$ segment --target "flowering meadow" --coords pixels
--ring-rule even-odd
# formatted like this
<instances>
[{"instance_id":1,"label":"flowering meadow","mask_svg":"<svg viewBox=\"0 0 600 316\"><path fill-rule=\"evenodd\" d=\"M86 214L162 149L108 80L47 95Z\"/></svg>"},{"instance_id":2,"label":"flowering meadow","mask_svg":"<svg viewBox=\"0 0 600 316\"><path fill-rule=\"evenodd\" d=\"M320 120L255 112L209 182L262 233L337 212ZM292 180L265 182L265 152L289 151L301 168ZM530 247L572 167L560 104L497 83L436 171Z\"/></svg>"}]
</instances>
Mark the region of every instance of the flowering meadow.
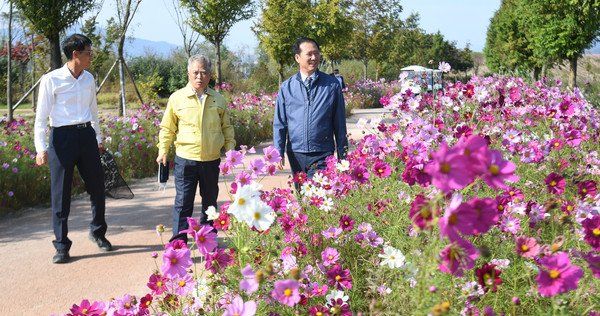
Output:
<instances>
[{"instance_id":1,"label":"flowering meadow","mask_svg":"<svg viewBox=\"0 0 600 316\"><path fill-rule=\"evenodd\" d=\"M282 158L271 146L264 149L264 158L245 161L245 154L253 148L227 152L220 171L230 179L231 201L208 212L216 227L227 234L228 249L217 247L216 234L193 218L188 219L191 243L166 243L164 253L152 253L157 269L149 274L147 295L138 298L127 294L106 302L76 301L69 315L193 315L547 315L600 315L600 211L598 143L600 116L577 90L567 94L547 80L528 85L520 78L494 76L448 85L436 95L397 94L381 100L389 117L358 121L369 133L353 143L347 159L328 158L328 167L309 180L302 174L294 175L289 187L263 191L259 180L276 172L275 164ZM163 225L156 228L162 242Z\"/></svg>"},{"instance_id":2,"label":"flowering meadow","mask_svg":"<svg viewBox=\"0 0 600 316\"><path fill-rule=\"evenodd\" d=\"M0 121L0 192L0 217L12 211L50 201L50 172L47 166L40 167L35 164L36 153L33 138L33 121L18 119L11 122ZM126 181L139 178L155 175L157 171L155 159L158 153L157 146L159 126L166 105L150 104L142 104L139 108L128 111L128 116L120 117L108 114L100 116L101 135L105 144L116 160L121 174ZM275 96L264 93L258 95L242 94L233 94L226 91L226 95L230 101L230 117L235 130L237 143L252 145L271 138L272 133L272 122ZM86 192L83 183L77 172L73 182L73 193ZM175 151L171 150L171 159Z\"/></svg>"}]
</instances>

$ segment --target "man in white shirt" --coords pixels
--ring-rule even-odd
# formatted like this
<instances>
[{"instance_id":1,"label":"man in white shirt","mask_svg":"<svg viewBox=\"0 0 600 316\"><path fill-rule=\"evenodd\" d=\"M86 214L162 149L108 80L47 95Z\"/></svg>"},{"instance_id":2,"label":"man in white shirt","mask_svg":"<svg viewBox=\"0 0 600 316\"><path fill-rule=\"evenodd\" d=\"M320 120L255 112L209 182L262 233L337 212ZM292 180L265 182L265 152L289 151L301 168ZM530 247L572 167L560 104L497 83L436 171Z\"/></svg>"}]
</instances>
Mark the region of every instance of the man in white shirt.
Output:
<instances>
[{"instance_id":1,"label":"man in white shirt","mask_svg":"<svg viewBox=\"0 0 600 316\"><path fill-rule=\"evenodd\" d=\"M37 155L36 163L41 166L49 163L51 174L51 192L53 215L53 227L56 240L52 241L57 251L53 258L53 263L65 263L70 260L69 251L72 243L67 237L71 198L71 185L75 165L78 170L90 195L92 214L89 237L103 251L112 251L112 246L105 236L107 225L105 218L105 201L103 172L100 161L100 155L106 148L102 145L100 137L95 84L93 76L85 70L91 66L92 54L90 39L80 34L73 34L65 39L62 44L64 52L68 60L64 66L43 76L40 84L34 132ZM50 124L49 141L45 140L48 120Z\"/></svg>"}]
</instances>

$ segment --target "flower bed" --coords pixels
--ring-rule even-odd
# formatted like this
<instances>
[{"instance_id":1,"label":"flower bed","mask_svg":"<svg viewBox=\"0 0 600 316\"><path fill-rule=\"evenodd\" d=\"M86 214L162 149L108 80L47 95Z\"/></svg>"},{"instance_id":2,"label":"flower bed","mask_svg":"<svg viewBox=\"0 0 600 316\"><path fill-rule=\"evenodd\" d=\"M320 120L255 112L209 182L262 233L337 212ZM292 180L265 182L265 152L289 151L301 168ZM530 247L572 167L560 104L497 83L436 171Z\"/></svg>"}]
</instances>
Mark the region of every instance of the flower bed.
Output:
<instances>
[{"instance_id":1,"label":"flower bed","mask_svg":"<svg viewBox=\"0 0 600 316\"><path fill-rule=\"evenodd\" d=\"M80 302L71 309L73 315L104 311L120 315L297 315L317 315L500 314L525 315L554 314L596 315L600 301L596 293L600 288L600 196L597 191L600 169L597 151L600 117L577 90L570 95L539 81L530 87L520 78L493 76L450 85L438 96L393 95L385 104L396 119L393 125L372 121L376 129L355 144L346 161L329 157L327 169L307 181L302 173L294 177L302 192L297 195L287 188L262 191L258 179L274 172L279 155L271 148L265 148L264 157L242 164L246 150L228 152L221 169L225 175L239 169L231 186L232 200L220 209L209 212L219 228L228 234L229 249L216 249L215 234L190 217L191 248L179 242L165 245L164 254L153 253L158 268L149 276L148 295L138 299L129 295L107 302ZM191 259L203 255L204 261Z\"/></svg>"},{"instance_id":2,"label":"flower bed","mask_svg":"<svg viewBox=\"0 0 600 316\"><path fill-rule=\"evenodd\" d=\"M10 212L14 212L24 207L50 202L50 172L48 166L40 167L35 164L35 148L33 140L33 122L20 119L12 122L0 121L0 128L0 197L0 217ZM101 134L104 143L112 153L125 180L130 180L155 175L157 171L155 159L158 153L157 146L159 125L163 115L164 105L144 104L137 109L128 111L128 115L124 117L109 115L100 117ZM264 93L260 95L241 94L237 95L228 95L230 102L230 117L235 130L237 144L254 145L272 137L272 122L274 106L274 96ZM73 183L73 194L85 192L82 181L76 171ZM170 162L174 154L172 149Z\"/></svg>"}]
</instances>

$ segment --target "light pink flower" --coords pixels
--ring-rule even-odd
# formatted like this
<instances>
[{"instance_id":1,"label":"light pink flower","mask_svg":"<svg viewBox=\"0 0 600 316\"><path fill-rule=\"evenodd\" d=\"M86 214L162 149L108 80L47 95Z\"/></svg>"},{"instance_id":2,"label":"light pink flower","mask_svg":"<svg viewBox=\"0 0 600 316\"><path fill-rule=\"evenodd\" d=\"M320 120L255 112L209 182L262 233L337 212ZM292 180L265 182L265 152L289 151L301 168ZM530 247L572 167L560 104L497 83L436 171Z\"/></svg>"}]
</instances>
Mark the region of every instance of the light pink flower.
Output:
<instances>
[{"instance_id":1,"label":"light pink flower","mask_svg":"<svg viewBox=\"0 0 600 316\"><path fill-rule=\"evenodd\" d=\"M271 293L271 297L273 298L282 304L292 307L300 301L300 296L298 290L299 285L296 280L285 279L287 280L279 280L274 283L274 289Z\"/></svg>"}]
</instances>

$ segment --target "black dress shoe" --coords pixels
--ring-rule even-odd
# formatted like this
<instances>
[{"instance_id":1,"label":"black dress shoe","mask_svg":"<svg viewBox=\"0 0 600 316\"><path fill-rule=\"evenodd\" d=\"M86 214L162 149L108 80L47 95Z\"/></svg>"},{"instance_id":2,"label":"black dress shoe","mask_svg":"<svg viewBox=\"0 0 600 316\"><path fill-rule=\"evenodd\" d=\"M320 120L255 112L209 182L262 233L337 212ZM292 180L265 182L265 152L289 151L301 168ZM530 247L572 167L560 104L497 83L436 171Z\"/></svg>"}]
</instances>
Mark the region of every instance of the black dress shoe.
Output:
<instances>
[{"instance_id":1,"label":"black dress shoe","mask_svg":"<svg viewBox=\"0 0 600 316\"><path fill-rule=\"evenodd\" d=\"M52 262L56 264L57 263L65 263L69 262L70 258L69 251L67 250L57 250L55 255L53 257Z\"/></svg>"},{"instance_id":2,"label":"black dress shoe","mask_svg":"<svg viewBox=\"0 0 600 316\"><path fill-rule=\"evenodd\" d=\"M99 237L95 236L92 232L90 232L88 238L89 236L89 239L97 244L99 250L104 251L110 251L112 250L112 246L110 242L104 237Z\"/></svg>"}]
</instances>

